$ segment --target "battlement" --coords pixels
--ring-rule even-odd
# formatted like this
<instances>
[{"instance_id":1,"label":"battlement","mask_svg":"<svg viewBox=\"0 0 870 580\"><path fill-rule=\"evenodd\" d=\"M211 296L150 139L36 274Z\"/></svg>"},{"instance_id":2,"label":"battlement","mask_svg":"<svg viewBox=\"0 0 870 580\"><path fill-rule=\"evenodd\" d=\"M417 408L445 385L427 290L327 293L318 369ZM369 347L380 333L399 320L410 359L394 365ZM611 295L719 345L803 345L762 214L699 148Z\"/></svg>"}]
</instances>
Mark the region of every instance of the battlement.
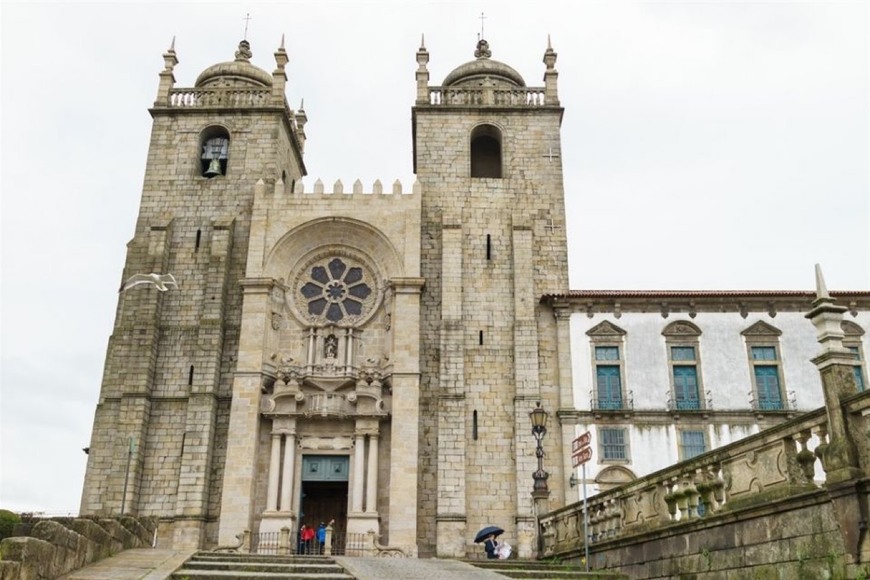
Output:
<instances>
[{"instance_id":1,"label":"battlement","mask_svg":"<svg viewBox=\"0 0 870 580\"><path fill-rule=\"evenodd\" d=\"M362 182L357 178L350 189L346 189L342 181L338 180L334 183L331 191L327 191L321 179L315 180L312 190L306 191L304 183L300 180L296 182L292 189L280 179L274 183L272 195L276 197L291 196L317 196L321 195L325 197L336 196L347 198L355 195L360 198L372 198L372 196L381 196L388 197L392 196L405 197L421 193L422 189L419 181L415 180L410 190L404 191L400 180L395 180L390 189L385 189L380 179L374 182L370 191L364 191ZM266 183L261 179L257 184L258 194L266 195Z\"/></svg>"}]
</instances>

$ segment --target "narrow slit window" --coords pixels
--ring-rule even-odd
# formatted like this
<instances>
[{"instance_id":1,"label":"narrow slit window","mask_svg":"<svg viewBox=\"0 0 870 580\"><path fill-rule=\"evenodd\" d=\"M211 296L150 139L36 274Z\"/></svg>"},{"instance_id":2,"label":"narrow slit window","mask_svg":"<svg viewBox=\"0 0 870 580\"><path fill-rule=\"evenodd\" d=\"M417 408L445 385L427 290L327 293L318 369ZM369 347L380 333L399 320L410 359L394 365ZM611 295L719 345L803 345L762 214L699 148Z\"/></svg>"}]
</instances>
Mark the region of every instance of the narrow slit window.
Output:
<instances>
[{"instance_id":1,"label":"narrow slit window","mask_svg":"<svg viewBox=\"0 0 870 580\"><path fill-rule=\"evenodd\" d=\"M487 260L491 260L491 235L487 233L486 240L486 258Z\"/></svg>"},{"instance_id":2,"label":"narrow slit window","mask_svg":"<svg viewBox=\"0 0 870 580\"><path fill-rule=\"evenodd\" d=\"M479 345L483 345L484 343L484 333L481 329L481 331L479 331Z\"/></svg>"},{"instance_id":3,"label":"narrow slit window","mask_svg":"<svg viewBox=\"0 0 870 580\"><path fill-rule=\"evenodd\" d=\"M195 252L198 252L201 242L201 229L198 229L196 233L195 242Z\"/></svg>"},{"instance_id":4,"label":"narrow slit window","mask_svg":"<svg viewBox=\"0 0 870 580\"><path fill-rule=\"evenodd\" d=\"M188 382L188 386L192 386L193 382L194 371L194 367L192 364L189 369Z\"/></svg>"},{"instance_id":5,"label":"narrow slit window","mask_svg":"<svg viewBox=\"0 0 870 580\"><path fill-rule=\"evenodd\" d=\"M474 410L473 413L472 436L474 441L478 440L478 414L477 410Z\"/></svg>"}]
</instances>

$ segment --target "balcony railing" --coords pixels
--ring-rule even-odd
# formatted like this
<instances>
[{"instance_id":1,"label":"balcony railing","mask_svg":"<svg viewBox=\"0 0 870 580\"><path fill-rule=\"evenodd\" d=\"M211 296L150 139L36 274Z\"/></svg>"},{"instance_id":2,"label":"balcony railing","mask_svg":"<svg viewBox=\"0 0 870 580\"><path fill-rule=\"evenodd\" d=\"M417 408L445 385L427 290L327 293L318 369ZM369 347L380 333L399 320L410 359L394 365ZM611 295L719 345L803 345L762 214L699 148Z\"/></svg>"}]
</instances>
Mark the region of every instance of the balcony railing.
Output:
<instances>
[{"instance_id":1,"label":"balcony railing","mask_svg":"<svg viewBox=\"0 0 870 580\"><path fill-rule=\"evenodd\" d=\"M590 391L590 399L591 409L595 411L620 411L633 410L634 407L633 392L629 391L625 399L612 397L610 398L602 398L597 396L594 391Z\"/></svg>"},{"instance_id":2,"label":"balcony railing","mask_svg":"<svg viewBox=\"0 0 870 580\"><path fill-rule=\"evenodd\" d=\"M755 411L764 412L787 411L797 411L797 405L796 396L794 391L788 391L788 399L776 398L769 398L759 399L755 397L755 392L750 391L748 395L751 408Z\"/></svg>"},{"instance_id":3,"label":"balcony railing","mask_svg":"<svg viewBox=\"0 0 870 580\"><path fill-rule=\"evenodd\" d=\"M712 401L712 393L708 390L705 394L707 399L703 402L699 399L692 399L678 398L668 391L667 407L668 411L701 411L712 410L713 406Z\"/></svg>"}]
</instances>

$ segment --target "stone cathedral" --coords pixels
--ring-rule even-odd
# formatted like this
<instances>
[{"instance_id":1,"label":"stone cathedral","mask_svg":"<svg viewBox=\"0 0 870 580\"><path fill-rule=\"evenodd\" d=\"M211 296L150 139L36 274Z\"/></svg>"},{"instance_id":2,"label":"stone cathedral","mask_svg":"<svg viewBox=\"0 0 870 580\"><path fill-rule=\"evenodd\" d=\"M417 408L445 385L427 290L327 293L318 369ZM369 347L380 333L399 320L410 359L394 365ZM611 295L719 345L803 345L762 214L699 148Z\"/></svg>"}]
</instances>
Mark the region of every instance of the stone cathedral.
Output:
<instances>
[{"instance_id":1,"label":"stone cathedral","mask_svg":"<svg viewBox=\"0 0 870 580\"><path fill-rule=\"evenodd\" d=\"M560 144L561 108L557 89L556 52L545 48L542 86L530 87L516 70L492 58L488 42L480 40L471 60L451 71L440 85L429 85L428 52L423 44L416 53L416 100L411 107L415 184L363 184L303 187L307 114L291 109L285 96L287 53L281 42L271 74L253 64L250 43L241 41L234 60L209 66L190 89L175 87L175 45L163 55L139 215L127 255L123 279L138 273L173 273L180 289L132 288L120 293L94 425L81 507L82 514L129 514L160 517L159 543L192 548L231 544L243 529L258 533L331 520L347 534L376 531L380 542L413 555L463 556L481 550L472 540L477 529L492 523L502 527L521 556L531 555L536 528L531 475L538 463L528 414L538 402L552 412L569 403L558 384L571 384L567 361L568 326L540 296L567 291L567 256ZM552 420L544 445L548 456L561 456L564 443L558 423ZM552 477L550 507L565 503L562 477Z\"/></svg>"}]
</instances>

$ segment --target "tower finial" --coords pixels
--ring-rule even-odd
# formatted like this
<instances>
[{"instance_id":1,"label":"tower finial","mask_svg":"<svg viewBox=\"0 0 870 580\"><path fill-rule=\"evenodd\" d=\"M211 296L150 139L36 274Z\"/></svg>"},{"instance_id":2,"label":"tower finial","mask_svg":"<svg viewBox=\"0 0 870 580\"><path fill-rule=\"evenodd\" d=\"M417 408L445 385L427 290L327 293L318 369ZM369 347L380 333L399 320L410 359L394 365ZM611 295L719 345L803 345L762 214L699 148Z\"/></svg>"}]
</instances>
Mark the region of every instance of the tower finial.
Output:
<instances>
[{"instance_id":1,"label":"tower finial","mask_svg":"<svg viewBox=\"0 0 870 580\"><path fill-rule=\"evenodd\" d=\"M420 48L423 49L425 49L425 37L424 33L421 33L421 44Z\"/></svg>"},{"instance_id":2,"label":"tower finial","mask_svg":"<svg viewBox=\"0 0 870 580\"><path fill-rule=\"evenodd\" d=\"M248 25L250 20L251 20L250 13L246 13L246 15L244 19L245 21L244 35L242 39L247 40Z\"/></svg>"},{"instance_id":3,"label":"tower finial","mask_svg":"<svg viewBox=\"0 0 870 580\"><path fill-rule=\"evenodd\" d=\"M484 30L484 21L486 18L483 11L481 14L479 18L481 21L481 28L479 37L479 41L485 39Z\"/></svg>"},{"instance_id":4,"label":"tower finial","mask_svg":"<svg viewBox=\"0 0 870 580\"><path fill-rule=\"evenodd\" d=\"M281 42L280 41L280 46L279 48L283 50L284 48L285 50L285 35L286 34L282 33Z\"/></svg>"},{"instance_id":5,"label":"tower finial","mask_svg":"<svg viewBox=\"0 0 870 580\"><path fill-rule=\"evenodd\" d=\"M820 264L816 263L815 267L816 295L816 301L826 301L831 299L825 283Z\"/></svg>"},{"instance_id":6,"label":"tower finial","mask_svg":"<svg viewBox=\"0 0 870 580\"><path fill-rule=\"evenodd\" d=\"M549 33L548 34L548 44L547 48L548 50L552 50L551 37Z\"/></svg>"},{"instance_id":7,"label":"tower finial","mask_svg":"<svg viewBox=\"0 0 870 580\"><path fill-rule=\"evenodd\" d=\"M169 46L168 52L174 52L175 50L175 45L176 37L177 36L173 35L170 47Z\"/></svg>"}]
</instances>

